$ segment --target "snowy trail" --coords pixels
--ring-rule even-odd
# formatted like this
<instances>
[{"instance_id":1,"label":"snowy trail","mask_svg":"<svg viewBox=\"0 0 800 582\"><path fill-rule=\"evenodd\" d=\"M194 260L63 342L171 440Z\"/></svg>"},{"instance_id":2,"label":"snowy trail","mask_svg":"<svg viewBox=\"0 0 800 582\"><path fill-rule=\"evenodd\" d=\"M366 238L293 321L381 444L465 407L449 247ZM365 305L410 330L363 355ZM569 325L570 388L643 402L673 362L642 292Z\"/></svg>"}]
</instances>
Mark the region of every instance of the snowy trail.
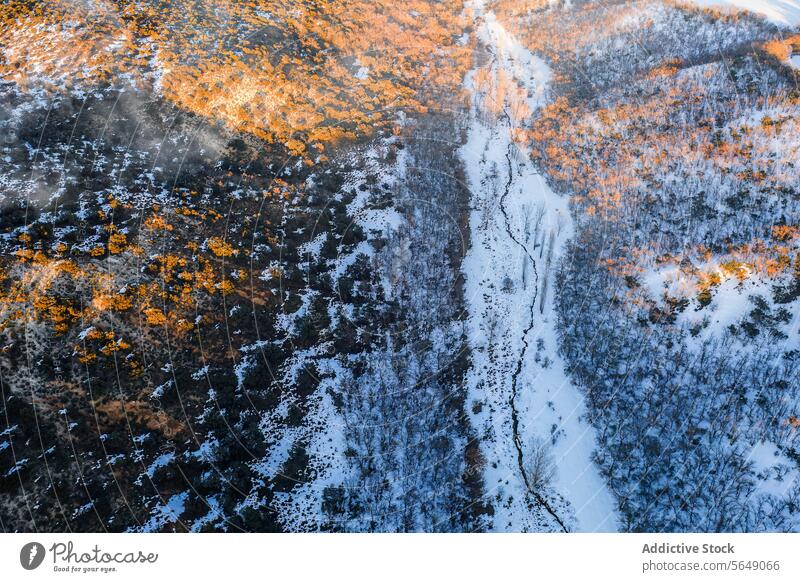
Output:
<instances>
[{"instance_id":1,"label":"snowy trail","mask_svg":"<svg viewBox=\"0 0 800 582\"><path fill-rule=\"evenodd\" d=\"M517 531L613 531L618 527L614 501L591 458L595 443L594 431L583 418L585 410L581 392L569 382L557 351L556 318L550 290L553 271L573 230L566 200L554 194L532 164L525 148L515 141L516 132L543 101L551 73L546 64L519 44L479 2L474 2L480 54L486 55L486 63L478 63L465 81L473 94L468 140L461 150L472 195L470 226L472 244L463 264L469 313L468 326L474 364L469 377L469 399L473 405L472 421L482 439L486 459L485 480L488 497L496 501L493 529ZM557 471L549 487L531 483L530 468L543 442L552 455Z\"/></svg>"}]
</instances>

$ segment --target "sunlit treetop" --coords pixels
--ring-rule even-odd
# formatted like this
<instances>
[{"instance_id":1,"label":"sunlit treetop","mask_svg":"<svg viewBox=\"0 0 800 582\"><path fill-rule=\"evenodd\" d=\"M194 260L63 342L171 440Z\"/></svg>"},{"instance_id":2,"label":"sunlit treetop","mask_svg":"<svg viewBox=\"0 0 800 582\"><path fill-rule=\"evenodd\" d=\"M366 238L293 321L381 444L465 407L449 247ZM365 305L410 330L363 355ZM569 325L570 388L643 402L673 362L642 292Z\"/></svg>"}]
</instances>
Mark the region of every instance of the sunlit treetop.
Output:
<instances>
[{"instance_id":1,"label":"sunlit treetop","mask_svg":"<svg viewBox=\"0 0 800 582\"><path fill-rule=\"evenodd\" d=\"M60 90L103 83L130 83L155 90L178 106L267 140L285 143L294 154L345 137L369 133L376 126L395 120L399 111L415 112L457 94L471 54L463 39L462 3L456 0L393 2L387 0L321 1L256 0L241 2L224 0L108 1L84 5L62 0L51 0L42 3L12 2L0 9L0 74L24 88L39 86Z\"/></svg>"}]
</instances>

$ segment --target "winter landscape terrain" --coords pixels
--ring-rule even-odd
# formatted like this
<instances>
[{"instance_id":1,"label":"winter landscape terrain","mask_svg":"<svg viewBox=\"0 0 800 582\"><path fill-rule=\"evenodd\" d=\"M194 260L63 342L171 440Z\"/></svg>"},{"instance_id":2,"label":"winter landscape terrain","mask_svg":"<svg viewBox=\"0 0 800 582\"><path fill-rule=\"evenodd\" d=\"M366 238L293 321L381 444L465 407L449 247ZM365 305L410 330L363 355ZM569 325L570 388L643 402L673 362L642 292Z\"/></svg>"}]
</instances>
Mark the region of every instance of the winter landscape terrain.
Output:
<instances>
[{"instance_id":1,"label":"winter landscape terrain","mask_svg":"<svg viewBox=\"0 0 800 582\"><path fill-rule=\"evenodd\" d=\"M0 526L1 531L106 532L407 532L781 532L800 531L800 2L794 0L196 0L8 0L0 9Z\"/></svg>"}]
</instances>

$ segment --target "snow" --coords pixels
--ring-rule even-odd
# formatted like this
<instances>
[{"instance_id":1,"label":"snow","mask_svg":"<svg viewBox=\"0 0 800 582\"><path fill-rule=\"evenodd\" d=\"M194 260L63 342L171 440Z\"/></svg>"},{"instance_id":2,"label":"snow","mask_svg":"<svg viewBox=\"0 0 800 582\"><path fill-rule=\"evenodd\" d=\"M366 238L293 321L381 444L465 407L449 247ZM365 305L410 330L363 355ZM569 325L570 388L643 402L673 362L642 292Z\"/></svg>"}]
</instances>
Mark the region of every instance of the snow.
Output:
<instances>
[{"instance_id":1,"label":"snow","mask_svg":"<svg viewBox=\"0 0 800 582\"><path fill-rule=\"evenodd\" d=\"M705 7L723 8L730 10L745 10L762 15L777 25L794 27L800 25L800 0L692 0L692 2L700 6Z\"/></svg>"},{"instance_id":2,"label":"snow","mask_svg":"<svg viewBox=\"0 0 800 582\"><path fill-rule=\"evenodd\" d=\"M648 269L642 276L643 285L651 299L663 306L667 297L688 300L688 306L677 314L676 323L687 329L699 327L701 331L689 341L689 347L698 350L709 340L722 338L729 327L741 323L754 308L753 298L761 297L773 312L783 308L788 309L793 315L792 319L779 327L789 339L783 340L786 350L800 348L800 317L795 303L781 305L776 303L773 292L774 280L743 268L747 276L742 280L725 272L716 260L710 260L697 266L702 272L717 274L721 283L710 287L710 300L708 305L701 305L698 300L699 286L696 278L683 272L677 265Z\"/></svg>"},{"instance_id":3,"label":"snow","mask_svg":"<svg viewBox=\"0 0 800 582\"><path fill-rule=\"evenodd\" d=\"M271 443L267 456L256 464L257 473L270 477L277 474L280 474L280 470L289 457L290 451L292 446L295 442L297 437L296 431L287 430L282 433L276 442ZM265 426L269 426L269 418L265 422ZM267 434L278 432L266 430Z\"/></svg>"},{"instance_id":4,"label":"snow","mask_svg":"<svg viewBox=\"0 0 800 582\"><path fill-rule=\"evenodd\" d=\"M309 261L312 260L318 260L321 252L321 250L326 238L326 233L321 233L311 240L304 243L300 246L299 251L300 256L305 257L307 256Z\"/></svg>"},{"instance_id":5,"label":"snow","mask_svg":"<svg viewBox=\"0 0 800 582\"><path fill-rule=\"evenodd\" d=\"M205 525L216 522L222 518L223 514L220 502L218 496L213 496L205 498L205 501L209 508L209 512L204 516L194 521L191 530L193 533L200 532Z\"/></svg>"},{"instance_id":6,"label":"snow","mask_svg":"<svg viewBox=\"0 0 800 582\"><path fill-rule=\"evenodd\" d=\"M175 456L173 452L168 452L159 456L148 468L146 472L147 475L152 478L157 470L168 465L173 461Z\"/></svg>"},{"instance_id":7,"label":"snow","mask_svg":"<svg viewBox=\"0 0 800 582\"><path fill-rule=\"evenodd\" d=\"M164 516L171 519L177 519L185 510L185 504L188 497L188 492L181 492L183 493L176 494L170 497L163 509Z\"/></svg>"},{"instance_id":8,"label":"snow","mask_svg":"<svg viewBox=\"0 0 800 582\"><path fill-rule=\"evenodd\" d=\"M785 456L775 444L767 441L763 441L755 444L751 450L749 458L760 481L759 488L761 492L781 497L787 494L800 477L800 473L793 461Z\"/></svg>"},{"instance_id":9,"label":"snow","mask_svg":"<svg viewBox=\"0 0 800 582\"><path fill-rule=\"evenodd\" d=\"M180 516L184 513L186 504L189 496L188 492L182 492L171 496L165 503L159 504L148 522L137 528L133 528L129 531L154 532L159 530L168 523L179 521Z\"/></svg>"},{"instance_id":10,"label":"snow","mask_svg":"<svg viewBox=\"0 0 800 582\"><path fill-rule=\"evenodd\" d=\"M464 80L474 97L467 142L460 151L472 197L470 220L471 245L462 267L466 281L466 299L469 313L468 328L473 365L468 378L469 402L482 404L471 419L479 435L486 435L482 449L487 459L485 477L488 498L504 497L495 504L494 530L537 531L559 528L534 514L526 500L526 488L518 463L512 419L512 398L519 413L518 438L524 449L532 441L550 442L556 467L555 490L568 501L575 518L557 500L551 504L573 531L613 531L617 529L615 502L591 458L596 441L592 427L583 419L585 405L581 392L570 382L557 349L556 315L551 292L544 285L548 276L552 287L553 269L573 231L566 199L556 196L530 161L528 154L512 141L512 129L521 121L502 116L487 124L479 103L490 102L474 84L475 70ZM542 103L551 72L544 62L522 46L490 13L483 14L481 2L474 2L478 33L495 57L490 65L496 77L501 69L526 91L531 111ZM513 375L523 354L514 396ZM531 300L536 298L531 329Z\"/></svg>"},{"instance_id":11,"label":"snow","mask_svg":"<svg viewBox=\"0 0 800 582\"><path fill-rule=\"evenodd\" d=\"M728 279L716 288L712 303L709 308L712 313L712 328L719 331L732 324L737 322L748 313L752 306L748 299L750 295L749 289L744 286L739 284L735 279ZM752 285L755 283L751 280L747 282Z\"/></svg>"},{"instance_id":12,"label":"snow","mask_svg":"<svg viewBox=\"0 0 800 582\"><path fill-rule=\"evenodd\" d=\"M529 93L528 103L531 112L541 104L544 98L544 92L552 78L552 72L544 61L530 52L518 41L514 35L509 33L497 19L493 12L484 15L486 25L479 30L480 40L488 45L493 46L496 54L503 64L503 68L512 74L514 78Z\"/></svg>"},{"instance_id":13,"label":"snow","mask_svg":"<svg viewBox=\"0 0 800 582\"><path fill-rule=\"evenodd\" d=\"M285 385L292 385L303 370L312 372L321 381L306 403L307 411L301 426L288 428L285 424L292 398L285 397L275 411L265 414L262 420L262 431L270 439L267 456L252 465L256 473L268 480L280 475L295 445L302 445L309 459L307 471L313 478L294 482L290 492L276 491L270 503L270 510L276 513L281 524L289 531L316 531L330 518L322 511L320 501L326 488L354 480L352 468L345 453L348 447L345 420L335 405L332 394L339 389L347 374L346 368L338 358L326 356L320 346L305 350L297 350L281 372ZM336 282L360 256L374 257L375 250L370 240L389 235L407 219L392 207L374 208L369 205L375 192L366 179L370 175L380 175L383 187L390 187L402 180L407 160L404 152L398 152L393 166L387 167L383 161L387 149L395 138L389 138L379 144L354 152L352 162L353 170L349 172L341 193L356 193L347 210L353 221L351 228L357 226L370 236L342 252L329 262L331 277ZM296 312L279 315L278 325L287 330L293 329L298 318L307 315L314 291L306 290L301 293L302 305ZM312 234L309 241L301 247L301 252L318 259L327 234ZM249 498L244 504L257 508L262 500ZM253 351L251 346L242 352Z\"/></svg>"},{"instance_id":14,"label":"snow","mask_svg":"<svg viewBox=\"0 0 800 582\"><path fill-rule=\"evenodd\" d=\"M643 277L643 284L648 290L651 296L659 300L665 292L671 297L682 298L694 293L694 282L685 276L677 266L672 266L664 269L654 269L647 272Z\"/></svg>"}]
</instances>

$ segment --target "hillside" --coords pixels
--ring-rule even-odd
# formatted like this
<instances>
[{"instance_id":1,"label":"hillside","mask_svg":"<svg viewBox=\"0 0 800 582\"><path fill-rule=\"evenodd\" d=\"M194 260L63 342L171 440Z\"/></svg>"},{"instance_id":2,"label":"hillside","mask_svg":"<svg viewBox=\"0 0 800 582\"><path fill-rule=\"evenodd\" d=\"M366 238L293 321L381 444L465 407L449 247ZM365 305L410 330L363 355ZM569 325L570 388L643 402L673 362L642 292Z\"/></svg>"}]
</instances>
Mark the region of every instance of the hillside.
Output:
<instances>
[{"instance_id":1,"label":"hillside","mask_svg":"<svg viewBox=\"0 0 800 582\"><path fill-rule=\"evenodd\" d=\"M800 121L800 6L790 0L739 3L666 0L413 0L405 3L365 0L106 0L95 2L10 0L0 13L0 530L65 532L408 531L640 532L800 531Z\"/></svg>"}]
</instances>

